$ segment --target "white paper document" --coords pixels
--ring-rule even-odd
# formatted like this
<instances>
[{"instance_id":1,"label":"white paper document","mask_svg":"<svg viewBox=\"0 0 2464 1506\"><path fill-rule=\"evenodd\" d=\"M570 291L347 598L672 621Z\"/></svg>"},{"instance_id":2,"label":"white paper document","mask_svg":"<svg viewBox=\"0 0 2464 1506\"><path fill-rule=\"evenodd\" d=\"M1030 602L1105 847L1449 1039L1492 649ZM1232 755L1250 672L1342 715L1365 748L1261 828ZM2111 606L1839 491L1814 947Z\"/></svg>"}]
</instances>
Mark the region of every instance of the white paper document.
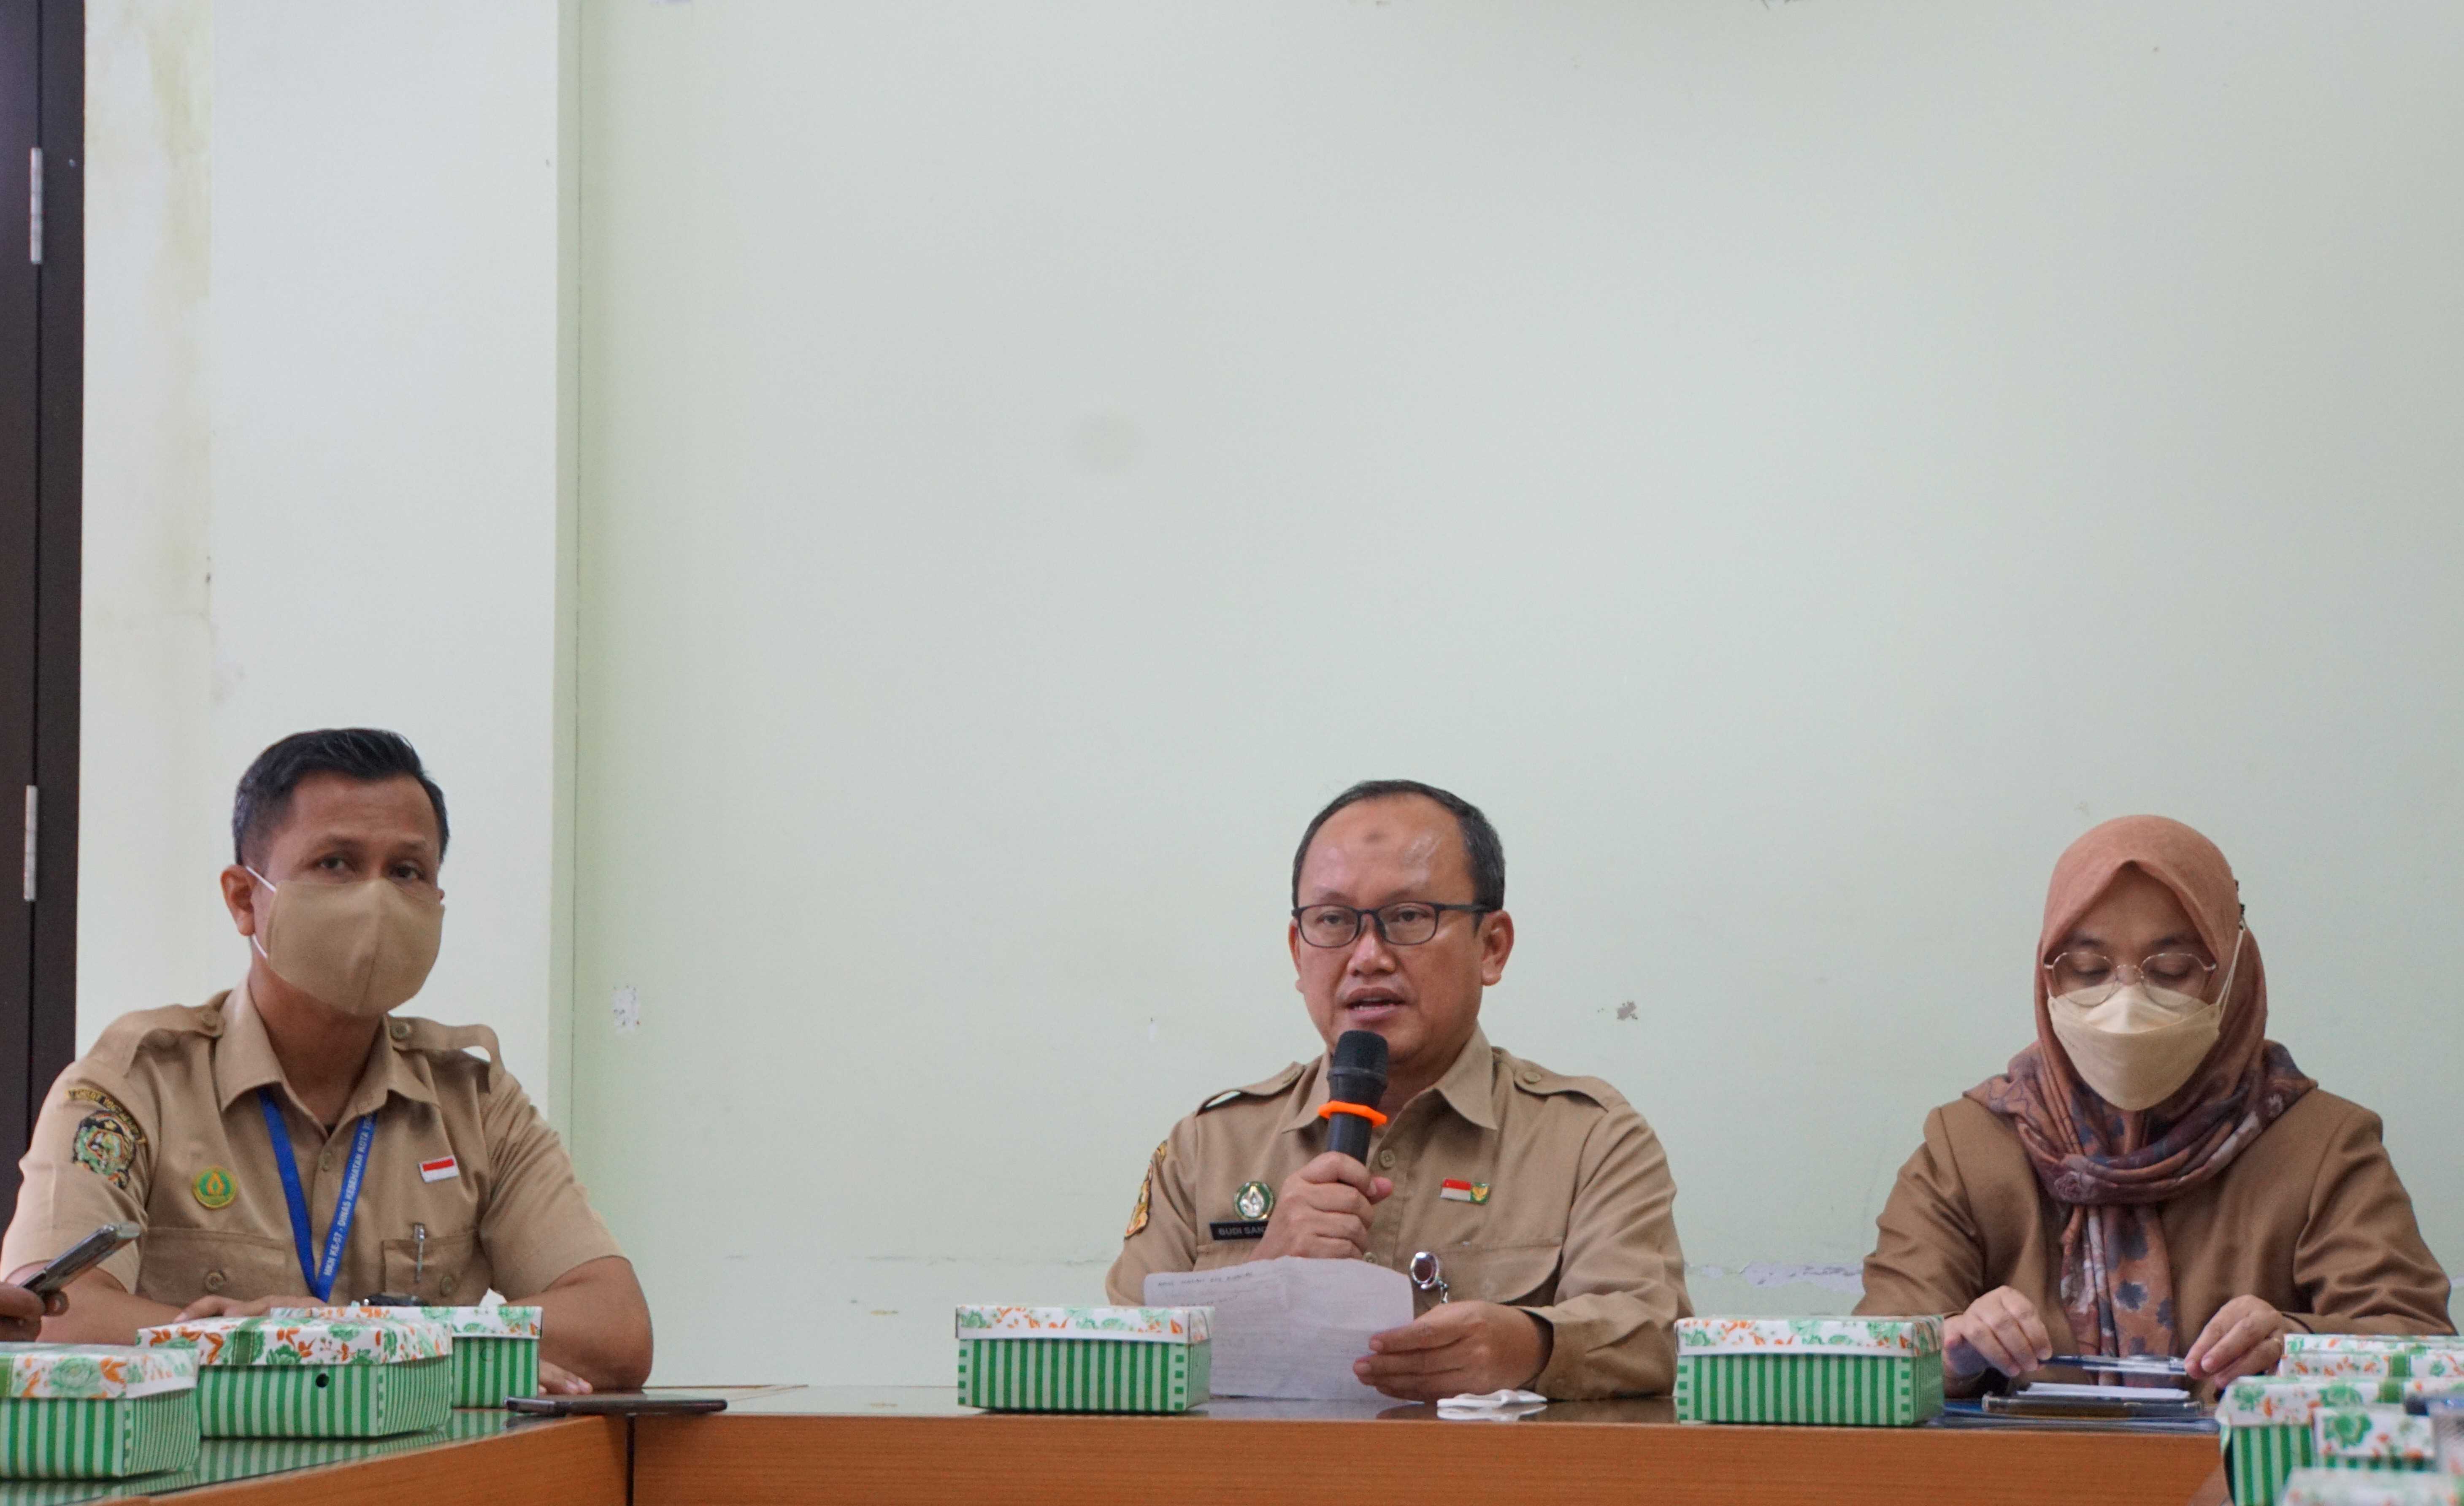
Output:
<instances>
[{"instance_id":1,"label":"white paper document","mask_svg":"<svg viewBox=\"0 0 2464 1506\"><path fill-rule=\"evenodd\" d=\"M1379 1395L1353 1376L1352 1364L1368 1354L1371 1335L1405 1325L1414 1320L1412 1286L1402 1274L1359 1260L1281 1257L1200 1272L1150 1274L1142 1293L1148 1306L1207 1306L1214 1310L1210 1342L1210 1390L1219 1395L1299 1399L1360 1400Z\"/></svg>"}]
</instances>

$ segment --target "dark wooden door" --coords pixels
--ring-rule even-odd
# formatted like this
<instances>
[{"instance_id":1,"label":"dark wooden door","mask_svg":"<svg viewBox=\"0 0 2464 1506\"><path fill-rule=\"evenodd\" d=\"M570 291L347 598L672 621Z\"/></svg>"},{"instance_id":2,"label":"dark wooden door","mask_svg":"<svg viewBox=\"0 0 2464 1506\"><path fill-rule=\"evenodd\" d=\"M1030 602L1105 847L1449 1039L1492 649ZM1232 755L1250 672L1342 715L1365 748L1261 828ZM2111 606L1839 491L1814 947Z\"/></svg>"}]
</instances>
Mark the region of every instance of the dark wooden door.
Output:
<instances>
[{"instance_id":1,"label":"dark wooden door","mask_svg":"<svg viewBox=\"0 0 2464 1506\"><path fill-rule=\"evenodd\" d=\"M77 653L81 430L83 16L81 0L0 0L0 1190L13 1211L19 1160L42 1093L74 1053L75 1013Z\"/></svg>"}]
</instances>

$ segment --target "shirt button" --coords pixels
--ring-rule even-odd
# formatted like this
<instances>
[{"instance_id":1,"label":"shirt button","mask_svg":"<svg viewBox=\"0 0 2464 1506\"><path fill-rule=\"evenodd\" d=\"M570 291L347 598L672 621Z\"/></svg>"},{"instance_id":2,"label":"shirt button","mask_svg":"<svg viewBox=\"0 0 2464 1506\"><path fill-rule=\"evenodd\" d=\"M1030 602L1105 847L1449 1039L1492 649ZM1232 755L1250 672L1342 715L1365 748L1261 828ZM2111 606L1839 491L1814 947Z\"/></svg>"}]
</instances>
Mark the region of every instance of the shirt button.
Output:
<instances>
[{"instance_id":1,"label":"shirt button","mask_svg":"<svg viewBox=\"0 0 2464 1506\"><path fill-rule=\"evenodd\" d=\"M206 1274L203 1280L204 1287L209 1293L218 1293L224 1288L226 1281L225 1274L218 1269Z\"/></svg>"},{"instance_id":2,"label":"shirt button","mask_svg":"<svg viewBox=\"0 0 2464 1506\"><path fill-rule=\"evenodd\" d=\"M1532 1067L1526 1067L1520 1074L1521 1080L1528 1085L1536 1085L1540 1082L1542 1075L1539 1069Z\"/></svg>"},{"instance_id":3,"label":"shirt button","mask_svg":"<svg viewBox=\"0 0 2464 1506\"><path fill-rule=\"evenodd\" d=\"M330 1170L332 1166L332 1152L328 1150L320 1155L319 1164L320 1170Z\"/></svg>"},{"instance_id":4,"label":"shirt button","mask_svg":"<svg viewBox=\"0 0 2464 1506\"><path fill-rule=\"evenodd\" d=\"M410 1020L399 1019L385 1027L385 1033L397 1040L408 1040L410 1037Z\"/></svg>"},{"instance_id":5,"label":"shirt button","mask_svg":"<svg viewBox=\"0 0 2464 1506\"><path fill-rule=\"evenodd\" d=\"M1378 1163L1381 1168L1391 1168L1396 1165L1397 1157L1394 1150L1390 1148L1381 1151L1378 1157Z\"/></svg>"},{"instance_id":6,"label":"shirt button","mask_svg":"<svg viewBox=\"0 0 2464 1506\"><path fill-rule=\"evenodd\" d=\"M453 1294L454 1280L449 1277L442 1281L440 1289L442 1295L450 1297Z\"/></svg>"}]
</instances>

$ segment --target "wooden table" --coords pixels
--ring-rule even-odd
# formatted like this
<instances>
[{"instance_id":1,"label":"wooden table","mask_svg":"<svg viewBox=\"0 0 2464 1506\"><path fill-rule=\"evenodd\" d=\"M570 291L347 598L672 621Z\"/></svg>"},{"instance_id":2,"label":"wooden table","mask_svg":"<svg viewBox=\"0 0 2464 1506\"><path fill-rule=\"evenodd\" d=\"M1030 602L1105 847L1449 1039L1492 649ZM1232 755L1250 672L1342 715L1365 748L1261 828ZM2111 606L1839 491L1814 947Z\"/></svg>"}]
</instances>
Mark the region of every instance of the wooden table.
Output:
<instances>
[{"instance_id":1,"label":"wooden table","mask_svg":"<svg viewBox=\"0 0 2464 1506\"><path fill-rule=\"evenodd\" d=\"M1429 1408L1215 1401L1199 1415L1166 1418L991 1415L961 1409L947 1387L798 1389L745 1399L721 1415L636 1419L632 1472L634 1506L986 1501L1191 1503L1226 1500L1453 1503L1520 1501L1698 1503L2074 1503L2211 1506L2226 1499L2218 1444L2212 1436L1944 1429L1819 1429L1677 1425L1668 1401L1561 1404L1511 1425L1438 1421Z\"/></svg>"},{"instance_id":2,"label":"wooden table","mask_svg":"<svg viewBox=\"0 0 2464 1506\"><path fill-rule=\"evenodd\" d=\"M250 1477L154 1494L142 1482L0 1481L0 1502L158 1501L170 1506L473 1506L485 1502L520 1502L527 1506L626 1506L629 1496L629 1439L627 1422L613 1418L547 1419L515 1423L499 1414L478 1414L496 1428L426 1440L332 1441L300 1449L301 1456L334 1460L304 1465L284 1460L281 1450L262 1451L266 1457L243 1460L235 1449L221 1460L201 1460L210 1476L263 1469Z\"/></svg>"},{"instance_id":3,"label":"wooden table","mask_svg":"<svg viewBox=\"0 0 2464 1506\"><path fill-rule=\"evenodd\" d=\"M1559 1404L1516 1424L1440 1422L1426 1407L1219 1401L1180 1418L991 1415L957 1407L952 1386L900 1388L735 1388L719 1415L513 1422L506 1414L457 1414L456 1436L328 1445L336 1461L165 1494L115 1496L184 1506L737 1506L741 1503L1079 1502L1343 1501L1349 1506L1517 1501L1699 1503L2061 1503L2065 1506L2216 1506L2226 1498L2218 1451L2212 1436L1945 1429L1792 1429L1676 1425L1668 1401ZM0 1506L22 1493L0 1485ZM22 1498L62 1499L29 1488Z\"/></svg>"}]
</instances>

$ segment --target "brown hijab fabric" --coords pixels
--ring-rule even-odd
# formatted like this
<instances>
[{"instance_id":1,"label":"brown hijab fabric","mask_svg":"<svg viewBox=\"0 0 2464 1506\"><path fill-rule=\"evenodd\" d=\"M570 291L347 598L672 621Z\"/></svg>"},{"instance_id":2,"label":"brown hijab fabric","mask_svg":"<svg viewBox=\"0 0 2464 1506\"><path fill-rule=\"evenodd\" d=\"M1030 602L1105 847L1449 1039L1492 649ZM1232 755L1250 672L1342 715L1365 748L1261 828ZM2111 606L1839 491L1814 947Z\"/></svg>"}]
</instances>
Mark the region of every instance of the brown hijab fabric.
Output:
<instances>
[{"instance_id":1,"label":"brown hijab fabric","mask_svg":"<svg viewBox=\"0 0 2464 1506\"><path fill-rule=\"evenodd\" d=\"M2218 967L2218 982L2233 968L2217 1042L2187 1082L2166 1101L2143 1112L2115 1109L2079 1080L2051 1026L2045 968L2034 967L2036 1042L2013 1059L2006 1072L1966 1094L2012 1124L2048 1195L2069 1211L2062 1237L2061 1298L2076 1340L2103 1355L2181 1353L2169 1257L2156 1206L2213 1177L2316 1082L2301 1074L2283 1047L2265 1038L2267 1009L2264 972L2255 938L2243 935L2237 884L2222 853L2199 832L2164 817L2135 816L2109 820L2080 837L2058 860L2049 888L2036 958L2041 965L2125 866L2135 866L2173 891Z\"/></svg>"}]
</instances>

